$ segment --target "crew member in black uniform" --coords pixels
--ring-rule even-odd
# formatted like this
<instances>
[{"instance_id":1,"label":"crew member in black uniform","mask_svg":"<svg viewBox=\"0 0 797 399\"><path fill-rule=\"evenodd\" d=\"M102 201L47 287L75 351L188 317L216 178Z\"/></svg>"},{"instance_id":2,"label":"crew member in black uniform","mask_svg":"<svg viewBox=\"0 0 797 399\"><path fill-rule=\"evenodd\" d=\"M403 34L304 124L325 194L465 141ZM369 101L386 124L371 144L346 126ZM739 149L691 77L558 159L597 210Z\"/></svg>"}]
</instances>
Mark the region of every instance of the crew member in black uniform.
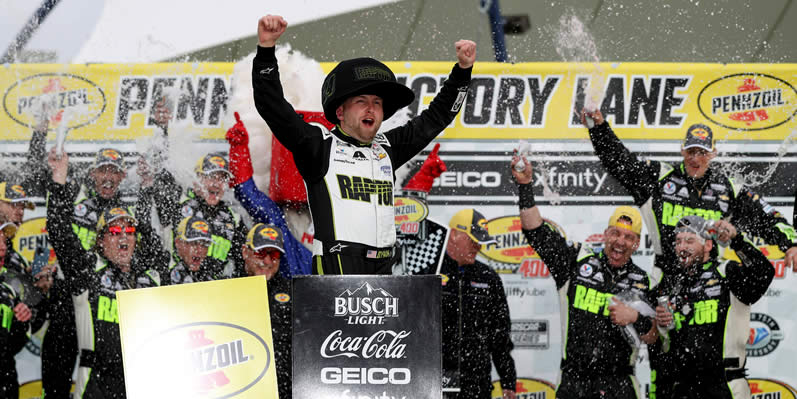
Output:
<instances>
[{"instance_id":1,"label":"crew member in black uniform","mask_svg":"<svg viewBox=\"0 0 797 399\"><path fill-rule=\"evenodd\" d=\"M710 168L710 163L717 153L712 130L706 125L696 124L689 127L682 145L683 162L676 166L663 162L641 159L632 154L616 136L599 111L588 113L584 111L581 116L586 125L585 117L590 116L596 124L588 130L595 150L603 166L627 190L641 210L656 253L651 277L660 282L662 274L678 271L674 249L675 225L683 216L696 215L716 222L716 228L728 229L731 223L742 231L764 239L769 244L776 245L786 254L784 259L787 266L797 263L797 236L793 227L759 195L741 186L729 178ZM651 399L668 399L672 384L666 374L672 367L667 365L667 355L661 354L660 341L648 347L651 365Z\"/></svg>"},{"instance_id":2,"label":"crew member in black uniform","mask_svg":"<svg viewBox=\"0 0 797 399\"><path fill-rule=\"evenodd\" d=\"M213 242L208 249L208 255L203 262L202 269L210 271L215 276L235 277L244 275L244 265L238 248L244 245L247 229L241 217L222 197L228 188L231 175L228 162L223 153L209 153L199 159L194 169L197 177L192 186L183 190L169 171L165 169L152 176L146 164L138 163L142 179L142 190L139 197L139 207L146 209L154 202L161 224L172 232L184 218L196 215L208 222ZM148 220L147 215L139 216Z\"/></svg>"},{"instance_id":3,"label":"crew member in black uniform","mask_svg":"<svg viewBox=\"0 0 797 399\"><path fill-rule=\"evenodd\" d=\"M168 269L169 278L164 280L164 284L180 284L215 280L221 278L211 270L203 269L202 264L208 253L208 249L213 242L211 237L210 226L206 220L195 215L184 218L178 225L174 233L173 243L174 247Z\"/></svg>"},{"instance_id":4,"label":"crew member in black uniform","mask_svg":"<svg viewBox=\"0 0 797 399\"><path fill-rule=\"evenodd\" d=\"M646 300L650 284L647 274L630 259L639 244L642 221L639 211L629 206L620 206L614 211L604 232L604 249L599 254L578 243L571 243L544 221L536 204L533 192L532 167L528 161L515 156L512 161L512 173L519 187L520 216L523 232L529 243L544 261L556 283L560 298L560 315L565 324L560 383L556 393L556 398L639 398L639 389L634 370L638 349L636 339L629 340L624 328L632 324L638 336L643 336L646 341L654 339L652 320L622 302L612 299L615 295ZM526 167L519 173L513 166L522 161Z\"/></svg>"},{"instance_id":5,"label":"crew member in black uniform","mask_svg":"<svg viewBox=\"0 0 797 399\"><path fill-rule=\"evenodd\" d=\"M511 355L513 347L510 337L511 325L509 310L502 281L495 271L475 259L483 244L496 242L488 233L486 217L474 209L464 209L453 216L448 224L451 229L440 271L442 278L442 318L443 338L442 345L444 378L444 386L459 386L460 393L449 398L491 398L491 359L499 375L504 398L515 399L516 379L515 363Z\"/></svg>"},{"instance_id":6,"label":"crew member in black uniform","mask_svg":"<svg viewBox=\"0 0 797 399\"><path fill-rule=\"evenodd\" d=\"M159 285L162 268L151 269L153 256L146 251L157 248L157 239L146 226L141 225L142 244L137 246L136 234L137 230L136 220L127 209L119 207L106 210L99 216L95 229L98 233L94 250L86 250L72 228L70 214L72 201L67 184L67 172L68 158L66 154L57 155L54 149L49 153L48 162L52 171L52 181L49 186L49 200L47 214L47 227L51 243L74 296L76 325L80 355L78 377L75 383L75 398L125 398L125 393L116 298L116 291L120 290L155 286Z\"/></svg>"},{"instance_id":7,"label":"crew member in black uniform","mask_svg":"<svg viewBox=\"0 0 797 399\"><path fill-rule=\"evenodd\" d=\"M670 298L671 313L663 306L657 307L656 323L662 326L674 324L673 328L662 335L661 339L669 339L674 387L673 398L713 399L751 399L750 386L745 378L746 344L750 329L750 307L764 295L774 276L774 269L764 254L731 226L725 233L731 247L741 259L741 263L729 260L721 262L711 253L715 243L709 232L710 227L705 219L692 215L681 219L676 226L674 244L679 272L666 274L660 285Z\"/></svg>"},{"instance_id":8,"label":"crew member in black uniform","mask_svg":"<svg viewBox=\"0 0 797 399\"><path fill-rule=\"evenodd\" d=\"M453 121L466 98L476 51L475 43L463 39L455 44L458 61L438 94L426 110L406 124L384 133L377 133L383 121L414 101L414 92L396 80L394 73L384 64L371 58L360 58L343 61L327 75L322 88L322 104L326 118L337 126L332 131L304 122L284 98L274 46L287 27L287 22L280 16L268 15L260 19L258 26L259 47L252 66L255 106L282 145L292 152L299 172L305 181L314 227L314 261L313 270L315 274L391 274L396 241L393 202L394 171L416 155Z\"/></svg>"},{"instance_id":9,"label":"crew member in black uniform","mask_svg":"<svg viewBox=\"0 0 797 399\"><path fill-rule=\"evenodd\" d=\"M31 317L31 311L20 299L21 294L9 280L16 272L5 268L4 263L7 254L11 248L8 244L17 231L17 225L0 217L0 397L7 398L19 398L19 385L14 356L22 349L27 341L28 322Z\"/></svg>"},{"instance_id":10,"label":"crew member in black uniform","mask_svg":"<svg viewBox=\"0 0 797 399\"><path fill-rule=\"evenodd\" d=\"M248 232L246 244L242 249L246 272L249 276L262 275L266 277L267 281L268 299L273 341L274 346L279 398L288 399L292 397L292 359L291 355L292 339L292 318L291 281L279 273L280 262L285 253L283 235L281 229L275 225L258 223Z\"/></svg>"}]
</instances>

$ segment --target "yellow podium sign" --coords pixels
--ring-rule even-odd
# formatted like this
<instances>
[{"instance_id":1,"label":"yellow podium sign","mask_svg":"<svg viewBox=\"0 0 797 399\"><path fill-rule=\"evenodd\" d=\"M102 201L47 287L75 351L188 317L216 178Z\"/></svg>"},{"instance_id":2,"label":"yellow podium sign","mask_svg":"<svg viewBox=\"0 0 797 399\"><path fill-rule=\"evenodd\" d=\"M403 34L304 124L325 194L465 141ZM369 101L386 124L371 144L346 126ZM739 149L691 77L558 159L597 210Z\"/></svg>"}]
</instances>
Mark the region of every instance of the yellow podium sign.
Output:
<instances>
[{"instance_id":1,"label":"yellow podium sign","mask_svg":"<svg viewBox=\"0 0 797 399\"><path fill-rule=\"evenodd\" d=\"M126 389L129 399L189 397L213 399L232 398L278 398L275 364L265 277L251 277L117 292Z\"/></svg>"}]
</instances>

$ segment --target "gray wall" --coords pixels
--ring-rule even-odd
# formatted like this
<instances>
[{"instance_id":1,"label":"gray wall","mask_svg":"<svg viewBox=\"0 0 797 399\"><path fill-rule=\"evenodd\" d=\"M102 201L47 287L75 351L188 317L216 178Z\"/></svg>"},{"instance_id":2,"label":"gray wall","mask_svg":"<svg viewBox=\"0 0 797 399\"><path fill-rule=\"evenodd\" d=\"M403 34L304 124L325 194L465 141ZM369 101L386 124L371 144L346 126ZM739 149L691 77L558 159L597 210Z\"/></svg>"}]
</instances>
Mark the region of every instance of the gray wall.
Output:
<instances>
[{"instance_id":1,"label":"gray wall","mask_svg":"<svg viewBox=\"0 0 797 399\"><path fill-rule=\"evenodd\" d=\"M797 7L794 0L669 0L499 0L504 15L525 14L531 18L531 28L524 34L507 36L507 50L513 62L568 61L579 60L570 55L564 57L556 51L563 46L557 39L557 33L573 31L573 26L559 27L562 15L578 15L594 38L598 58L602 61L645 62L709 62L738 63L742 62L797 63ZM467 38L478 42L478 61L494 61L487 15L478 10L478 0L405 0L396 3L289 27L281 41L320 61L333 61L360 56L369 56L383 60L454 60L453 42L461 38ZM254 36L189 54L168 61L235 61L254 50L257 40Z\"/></svg>"}]
</instances>

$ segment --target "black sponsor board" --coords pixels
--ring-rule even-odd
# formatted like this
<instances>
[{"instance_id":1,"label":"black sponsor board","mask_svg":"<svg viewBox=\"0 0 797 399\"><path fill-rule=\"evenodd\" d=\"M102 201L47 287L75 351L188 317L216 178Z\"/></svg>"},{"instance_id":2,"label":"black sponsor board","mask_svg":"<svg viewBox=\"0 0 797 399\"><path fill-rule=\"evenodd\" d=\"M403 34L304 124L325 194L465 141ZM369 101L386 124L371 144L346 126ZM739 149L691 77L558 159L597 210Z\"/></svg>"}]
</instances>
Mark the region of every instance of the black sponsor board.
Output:
<instances>
[{"instance_id":1,"label":"black sponsor board","mask_svg":"<svg viewBox=\"0 0 797 399\"><path fill-rule=\"evenodd\" d=\"M470 160L445 160L447 169L435 182L428 199L429 205L440 205L448 203L475 204L493 203L497 205L517 203L515 198L507 200L506 196L517 197L517 189L509 169L509 155L506 161L495 160L497 153L482 153L440 152L443 158L449 155L468 156ZM533 160L535 191L538 195L537 203L548 203L543 196L544 183L560 196L561 203L596 204L614 205L621 203L631 203L632 199L618 181L608 174L596 157L592 160L583 160L584 156L591 157L595 154L575 153L536 154L563 157L578 156L581 160L570 160L546 161L541 165ZM729 159L730 169L724 166L725 162L715 161L711 168L726 170L740 170L743 176L765 176L774 164L774 169L768 179L751 190L766 197L788 197L785 202L767 200L770 204L778 206L790 205L797 185L793 175L794 157L788 157L775 165L776 156L771 154L773 162L748 161L739 154L722 154ZM625 197L626 200L608 199L600 197ZM410 176L418 171L418 165L410 171ZM668 162L676 168L681 162ZM440 199L439 196L458 197ZM655 155L649 159L657 159Z\"/></svg>"},{"instance_id":2,"label":"black sponsor board","mask_svg":"<svg viewBox=\"0 0 797 399\"><path fill-rule=\"evenodd\" d=\"M293 394L298 398L338 399L387 398L441 398L442 359L441 354L441 283L439 275L427 276L296 276L293 281L294 318L293 353Z\"/></svg>"}]
</instances>

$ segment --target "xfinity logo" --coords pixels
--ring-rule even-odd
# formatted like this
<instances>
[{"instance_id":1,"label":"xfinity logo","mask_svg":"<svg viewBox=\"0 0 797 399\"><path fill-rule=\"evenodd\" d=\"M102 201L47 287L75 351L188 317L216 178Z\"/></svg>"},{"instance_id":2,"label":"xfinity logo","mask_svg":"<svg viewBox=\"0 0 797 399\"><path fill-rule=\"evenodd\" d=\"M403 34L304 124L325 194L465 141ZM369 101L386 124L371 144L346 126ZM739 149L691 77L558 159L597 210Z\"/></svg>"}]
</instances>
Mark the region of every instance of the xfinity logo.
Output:
<instances>
[{"instance_id":1,"label":"xfinity logo","mask_svg":"<svg viewBox=\"0 0 797 399\"><path fill-rule=\"evenodd\" d=\"M370 325L383 324L386 317L398 317L398 298L394 297L386 291L380 288L375 288L366 282L354 291L346 290L334 298L334 316L339 317L345 317L348 324Z\"/></svg>"}]
</instances>

